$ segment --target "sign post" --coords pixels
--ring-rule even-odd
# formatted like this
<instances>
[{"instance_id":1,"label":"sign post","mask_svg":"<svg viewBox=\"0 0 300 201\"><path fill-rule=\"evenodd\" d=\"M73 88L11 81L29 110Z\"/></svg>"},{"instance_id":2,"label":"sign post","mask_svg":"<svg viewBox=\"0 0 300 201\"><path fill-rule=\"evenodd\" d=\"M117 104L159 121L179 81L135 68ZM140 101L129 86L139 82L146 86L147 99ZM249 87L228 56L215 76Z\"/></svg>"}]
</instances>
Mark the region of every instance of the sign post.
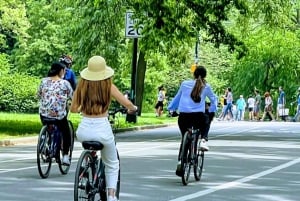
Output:
<instances>
[{"instance_id":1,"label":"sign post","mask_svg":"<svg viewBox=\"0 0 300 201\"><path fill-rule=\"evenodd\" d=\"M142 25L141 25L137 27L137 20L131 17L135 14L131 11L127 11L126 14L125 36L128 38L133 38L133 50L132 63L131 82L130 98L133 103L135 104L136 102L136 74L137 62L138 42L138 37L142 36L141 35L141 31L143 27ZM136 123L137 117L137 115L135 114L127 114L126 117L126 122L131 122Z\"/></svg>"}]
</instances>

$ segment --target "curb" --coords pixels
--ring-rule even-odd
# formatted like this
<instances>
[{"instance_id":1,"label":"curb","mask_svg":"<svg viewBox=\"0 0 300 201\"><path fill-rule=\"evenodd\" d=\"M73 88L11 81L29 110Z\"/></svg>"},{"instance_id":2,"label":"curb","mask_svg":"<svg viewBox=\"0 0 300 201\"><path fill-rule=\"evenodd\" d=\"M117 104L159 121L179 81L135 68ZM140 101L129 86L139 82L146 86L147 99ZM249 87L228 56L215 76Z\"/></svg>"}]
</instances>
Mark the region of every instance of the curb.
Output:
<instances>
[{"instance_id":1,"label":"curb","mask_svg":"<svg viewBox=\"0 0 300 201\"><path fill-rule=\"evenodd\" d=\"M14 139L0 140L0 147L7 146L11 146L28 144L37 143L38 137L38 135L33 137L28 137L18 138ZM175 123L173 124L167 124L153 125L139 126L127 128L124 128L116 130L115 133L121 133L131 131L136 131L150 129L166 127L174 125L176 125Z\"/></svg>"}]
</instances>

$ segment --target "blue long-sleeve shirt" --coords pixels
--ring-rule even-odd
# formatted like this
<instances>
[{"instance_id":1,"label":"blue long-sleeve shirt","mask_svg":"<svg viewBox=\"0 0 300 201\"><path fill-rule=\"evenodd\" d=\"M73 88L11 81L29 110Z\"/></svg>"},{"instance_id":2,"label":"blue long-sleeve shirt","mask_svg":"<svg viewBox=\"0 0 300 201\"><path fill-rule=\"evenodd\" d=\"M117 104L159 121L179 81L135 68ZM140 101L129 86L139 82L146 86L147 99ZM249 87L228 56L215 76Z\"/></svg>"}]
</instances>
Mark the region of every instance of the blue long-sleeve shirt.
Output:
<instances>
[{"instance_id":1,"label":"blue long-sleeve shirt","mask_svg":"<svg viewBox=\"0 0 300 201\"><path fill-rule=\"evenodd\" d=\"M183 81L177 93L168 106L168 110L173 110L173 111L178 109L179 112L189 113L194 112L205 112L205 103L206 97L208 97L210 101L211 105L210 104L209 112L215 112L217 108L217 98L212 89L210 85L207 82L203 89L200 98L201 96L201 101L198 103L194 102L191 97L191 93L194 86L196 82L195 80L185 80L187 81Z\"/></svg>"}]
</instances>

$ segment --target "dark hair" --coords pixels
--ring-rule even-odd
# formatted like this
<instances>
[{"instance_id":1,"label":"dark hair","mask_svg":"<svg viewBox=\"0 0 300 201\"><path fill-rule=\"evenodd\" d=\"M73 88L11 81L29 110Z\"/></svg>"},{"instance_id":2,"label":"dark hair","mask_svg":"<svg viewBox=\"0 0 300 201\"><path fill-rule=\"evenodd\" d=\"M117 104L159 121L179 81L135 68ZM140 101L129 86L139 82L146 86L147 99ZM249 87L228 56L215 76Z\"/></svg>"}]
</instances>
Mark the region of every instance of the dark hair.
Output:
<instances>
[{"instance_id":1,"label":"dark hair","mask_svg":"<svg viewBox=\"0 0 300 201\"><path fill-rule=\"evenodd\" d=\"M194 77L196 80L195 86L194 87L191 93L191 97L193 101L197 103L201 102L201 97L200 97L202 90L204 87L206 83L205 79L207 72L204 66L199 66L195 69L194 73Z\"/></svg>"},{"instance_id":2,"label":"dark hair","mask_svg":"<svg viewBox=\"0 0 300 201\"><path fill-rule=\"evenodd\" d=\"M66 68L66 66L60 62L55 62L53 63L52 64L50 70L48 72L48 77L50 77L54 76L59 75L60 71L65 68Z\"/></svg>"}]
</instances>

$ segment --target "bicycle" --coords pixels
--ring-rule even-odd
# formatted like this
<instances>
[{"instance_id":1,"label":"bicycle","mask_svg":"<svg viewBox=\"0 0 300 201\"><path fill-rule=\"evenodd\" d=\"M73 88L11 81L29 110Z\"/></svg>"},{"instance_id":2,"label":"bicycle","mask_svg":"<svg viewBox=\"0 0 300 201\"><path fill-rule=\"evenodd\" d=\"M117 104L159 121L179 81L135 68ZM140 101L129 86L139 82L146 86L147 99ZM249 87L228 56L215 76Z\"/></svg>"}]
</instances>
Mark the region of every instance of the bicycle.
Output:
<instances>
[{"instance_id":1,"label":"bicycle","mask_svg":"<svg viewBox=\"0 0 300 201\"><path fill-rule=\"evenodd\" d=\"M75 173L74 192L74 201L86 200L91 201L97 200L102 201L106 201L107 197L105 177L105 171L104 173L105 166L102 160L98 155L100 155L96 153L102 151L104 145L100 142L96 141L85 141L81 143L84 149L79 158L77 166ZM116 114L120 112L123 113L127 110L123 108L114 109L109 111L109 115L108 118L113 129L113 133L115 134L116 129L114 126L116 123L116 118L117 120ZM117 184L116 195L117 199L119 199L120 187L120 164L119 166L118 180ZM119 162L120 160L119 155L117 149L117 155Z\"/></svg>"},{"instance_id":2,"label":"bicycle","mask_svg":"<svg viewBox=\"0 0 300 201\"><path fill-rule=\"evenodd\" d=\"M45 124L42 128L39 134L37 146L37 161L38 171L41 178L47 178L49 175L53 159L54 159L58 165L61 174L66 175L69 171L71 165L66 165L61 162L63 156L62 149L62 145L63 141L62 138L62 134L59 130L56 124L57 119L46 118L42 118ZM72 123L69 119L68 121L71 137L71 142L69 150L69 159L71 164L73 146L74 148L74 128Z\"/></svg>"},{"instance_id":3,"label":"bicycle","mask_svg":"<svg viewBox=\"0 0 300 201\"><path fill-rule=\"evenodd\" d=\"M189 181L190 172L193 165L195 181L199 181L201 178L203 169L204 161L204 154L205 150L197 148L200 147L200 143L199 145L198 144L197 139L200 133L200 129L196 129L190 128L184 135L182 147L181 160L181 169L182 173L181 177L183 185L187 185Z\"/></svg>"}]
</instances>

